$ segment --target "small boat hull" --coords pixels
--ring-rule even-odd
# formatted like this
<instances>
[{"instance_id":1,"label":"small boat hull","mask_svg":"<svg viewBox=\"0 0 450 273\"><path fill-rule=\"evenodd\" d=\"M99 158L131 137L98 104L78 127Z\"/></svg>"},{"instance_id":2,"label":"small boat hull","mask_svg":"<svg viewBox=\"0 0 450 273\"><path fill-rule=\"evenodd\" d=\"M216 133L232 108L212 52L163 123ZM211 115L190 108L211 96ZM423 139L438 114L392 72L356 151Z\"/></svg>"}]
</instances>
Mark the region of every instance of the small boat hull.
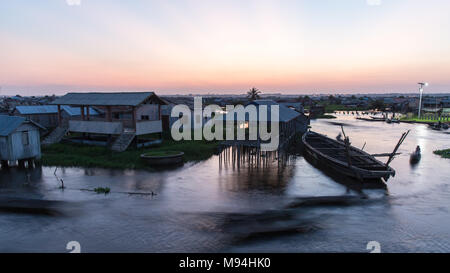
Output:
<instances>
[{"instance_id":1,"label":"small boat hull","mask_svg":"<svg viewBox=\"0 0 450 273\"><path fill-rule=\"evenodd\" d=\"M395 171L377 160L370 155L354 147L351 147L351 152L353 153L357 152L368 159L377 166L375 168L369 169L356 166L356 165L349 166L348 162L335 158L331 155L320 151L317 146L308 141L308 136L321 137L327 142L336 144L335 147L340 147L345 150L345 145L342 143L313 132L306 132L302 139L304 146L304 152L306 157L310 160L313 165L350 177L360 180L378 180L382 178L386 181L391 177L395 175Z\"/></svg>"},{"instance_id":2,"label":"small boat hull","mask_svg":"<svg viewBox=\"0 0 450 273\"><path fill-rule=\"evenodd\" d=\"M412 164L416 164L420 161L421 157L420 151L419 153L417 152L415 152L411 154L410 159L410 163Z\"/></svg>"}]
</instances>

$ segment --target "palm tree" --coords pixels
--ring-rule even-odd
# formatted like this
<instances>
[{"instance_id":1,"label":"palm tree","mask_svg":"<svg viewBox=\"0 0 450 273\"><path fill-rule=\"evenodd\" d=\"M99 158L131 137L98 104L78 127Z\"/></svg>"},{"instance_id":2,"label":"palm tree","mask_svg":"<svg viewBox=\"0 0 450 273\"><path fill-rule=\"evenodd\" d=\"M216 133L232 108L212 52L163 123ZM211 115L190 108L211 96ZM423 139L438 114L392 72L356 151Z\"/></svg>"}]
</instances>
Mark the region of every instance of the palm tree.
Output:
<instances>
[{"instance_id":1,"label":"palm tree","mask_svg":"<svg viewBox=\"0 0 450 273\"><path fill-rule=\"evenodd\" d=\"M247 97L251 100L255 100L260 98L259 94L261 94L261 90L260 92L257 88L254 87L247 92Z\"/></svg>"}]
</instances>

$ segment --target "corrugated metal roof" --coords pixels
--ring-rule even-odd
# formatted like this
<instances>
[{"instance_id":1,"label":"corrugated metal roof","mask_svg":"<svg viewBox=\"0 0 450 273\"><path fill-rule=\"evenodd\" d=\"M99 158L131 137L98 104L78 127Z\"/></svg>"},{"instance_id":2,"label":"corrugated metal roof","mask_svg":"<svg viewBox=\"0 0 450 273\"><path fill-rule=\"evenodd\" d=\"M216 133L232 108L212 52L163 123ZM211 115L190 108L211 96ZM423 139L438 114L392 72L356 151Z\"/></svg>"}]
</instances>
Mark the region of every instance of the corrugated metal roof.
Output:
<instances>
[{"instance_id":1,"label":"corrugated metal roof","mask_svg":"<svg viewBox=\"0 0 450 273\"><path fill-rule=\"evenodd\" d=\"M282 122L287 122L299 116L301 114L300 113L281 104L276 103L275 101L269 100L256 100L248 104L265 105L269 106L268 107L267 111L268 113L268 121L270 121L270 118L271 114L270 113L272 104L273 105L278 105L279 107L279 121Z\"/></svg>"},{"instance_id":2,"label":"corrugated metal roof","mask_svg":"<svg viewBox=\"0 0 450 273\"><path fill-rule=\"evenodd\" d=\"M55 105L39 105L35 106L16 106L16 110L21 114L25 115L36 114L52 114L57 113L57 106Z\"/></svg>"},{"instance_id":3,"label":"corrugated metal roof","mask_svg":"<svg viewBox=\"0 0 450 273\"><path fill-rule=\"evenodd\" d=\"M0 115L0 136L7 136L16 129L24 122L26 121L26 118L14 116Z\"/></svg>"},{"instance_id":4,"label":"corrugated metal roof","mask_svg":"<svg viewBox=\"0 0 450 273\"><path fill-rule=\"evenodd\" d=\"M57 99L50 104L71 105L78 105L107 106L136 106L140 104L144 101L151 96L156 94L153 92L123 92L111 93L92 92L88 93L69 93Z\"/></svg>"},{"instance_id":5,"label":"corrugated metal roof","mask_svg":"<svg viewBox=\"0 0 450 273\"><path fill-rule=\"evenodd\" d=\"M252 104L256 106L257 107L263 105L269 106L267 108L267 121L271 121L271 108L274 104L279 106L279 122L288 122L295 118L296 118L301 115L300 113L283 105L281 105L271 100L256 100L246 105ZM227 114L223 115L215 117L218 119L226 119ZM245 116L245 121L251 121L248 113L246 113ZM244 120L239 120L236 112L235 111L234 116L234 117L236 121L242 121ZM260 120L259 114L259 110L257 114L258 116L258 120Z\"/></svg>"},{"instance_id":6,"label":"corrugated metal roof","mask_svg":"<svg viewBox=\"0 0 450 273\"><path fill-rule=\"evenodd\" d=\"M16 106L16 109L20 114L25 115L46 114L56 114L58 111L57 105L38 105L36 106ZM65 105L61 107L65 112L71 116L80 116L81 114L81 109L78 107L72 107ZM89 111L90 115L99 115L98 111L97 111L91 107L90 106ZM87 110L85 107L85 114L87 114Z\"/></svg>"}]
</instances>

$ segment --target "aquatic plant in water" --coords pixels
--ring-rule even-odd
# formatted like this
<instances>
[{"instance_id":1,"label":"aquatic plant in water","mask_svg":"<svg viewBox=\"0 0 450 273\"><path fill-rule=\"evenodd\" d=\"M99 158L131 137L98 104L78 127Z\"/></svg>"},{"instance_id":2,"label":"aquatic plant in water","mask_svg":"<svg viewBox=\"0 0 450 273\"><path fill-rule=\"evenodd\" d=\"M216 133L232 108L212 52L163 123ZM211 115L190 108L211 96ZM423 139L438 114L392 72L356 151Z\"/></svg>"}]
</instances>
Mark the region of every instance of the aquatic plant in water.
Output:
<instances>
[{"instance_id":1,"label":"aquatic plant in water","mask_svg":"<svg viewBox=\"0 0 450 273\"><path fill-rule=\"evenodd\" d=\"M106 187L97 187L99 188L95 188L94 191L98 194L102 193L106 194L110 193L110 188Z\"/></svg>"}]
</instances>

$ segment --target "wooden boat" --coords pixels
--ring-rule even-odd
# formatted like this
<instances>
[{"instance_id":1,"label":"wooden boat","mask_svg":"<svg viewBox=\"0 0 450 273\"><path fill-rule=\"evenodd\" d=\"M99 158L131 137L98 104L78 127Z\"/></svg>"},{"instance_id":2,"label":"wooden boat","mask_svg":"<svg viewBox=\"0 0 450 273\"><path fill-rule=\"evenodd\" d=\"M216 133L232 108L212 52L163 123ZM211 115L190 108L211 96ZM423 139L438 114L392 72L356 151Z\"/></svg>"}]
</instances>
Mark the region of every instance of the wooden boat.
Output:
<instances>
[{"instance_id":1,"label":"wooden boat","mask_svg":"<svg viewBox=\"0 0 450 273\"><path fill-rule=\"evenodd\" d=\"M416 150L411 154L410 159L410 163L412 164L416 164L420 161L421 157L421 151L419 145Z\"/></svg>"},{"instance_id":2,"label":"wooden boat","mask_svg":"<svg viewBox=\"0 0 450 273\"><path fill-rule=\"evenodd\" d=\"M430 126L432 130L435 130L440 131L441 129L441 125L436 123L437 124L434 124Z\"/></svg>"},{"instance_id":3,"label":"wooden boat","mask_svg":"<svg viewBox=\"0 0 450 273\"><path fill-rule=\"evenodd\" d=\"M391 157L386 164L379 161L373 156L367 153L362 150L330 138L312 131L309 131L303 135L302 139L305 149L305 155L311 160L313 164L342 174L351 177L364 181L365 180L378 180L382 178L386 181L392 176L395 176L395 171L387 164L391 161ZM395 149L393 155L396 151Z\"/></svg>"},{"instance_id":4,"label":"wooden boat","mask_svg":"<svg viewBox=\"0 0 450 273\"><path fill-rule=\"evenodd\" d=\"M396 119L386 119L386 121L388 124L395 123L400 123L400 121Z\"/></svg>"},{"instance_id":5,"label":"wooden boat","mask_svg":"<svg viewBox=\"0 0 450 273\"><path fill-rule=\"evenodd\" d=\"M367 121L372 122L381 122L385 120L381 120L370 118L357 117L356 119L359 120Z\"/></svg>"},{"instance_id":6,"label":"wooden boat","mask_svg":"<svg viewBox=\"0 0 450 273\"><path fill-rule=\"evenodd\" d=\"M371 119L379 121L384 121L387 119L384 117L378 117L370 116Z\"/></svg>"}]
</instances>

